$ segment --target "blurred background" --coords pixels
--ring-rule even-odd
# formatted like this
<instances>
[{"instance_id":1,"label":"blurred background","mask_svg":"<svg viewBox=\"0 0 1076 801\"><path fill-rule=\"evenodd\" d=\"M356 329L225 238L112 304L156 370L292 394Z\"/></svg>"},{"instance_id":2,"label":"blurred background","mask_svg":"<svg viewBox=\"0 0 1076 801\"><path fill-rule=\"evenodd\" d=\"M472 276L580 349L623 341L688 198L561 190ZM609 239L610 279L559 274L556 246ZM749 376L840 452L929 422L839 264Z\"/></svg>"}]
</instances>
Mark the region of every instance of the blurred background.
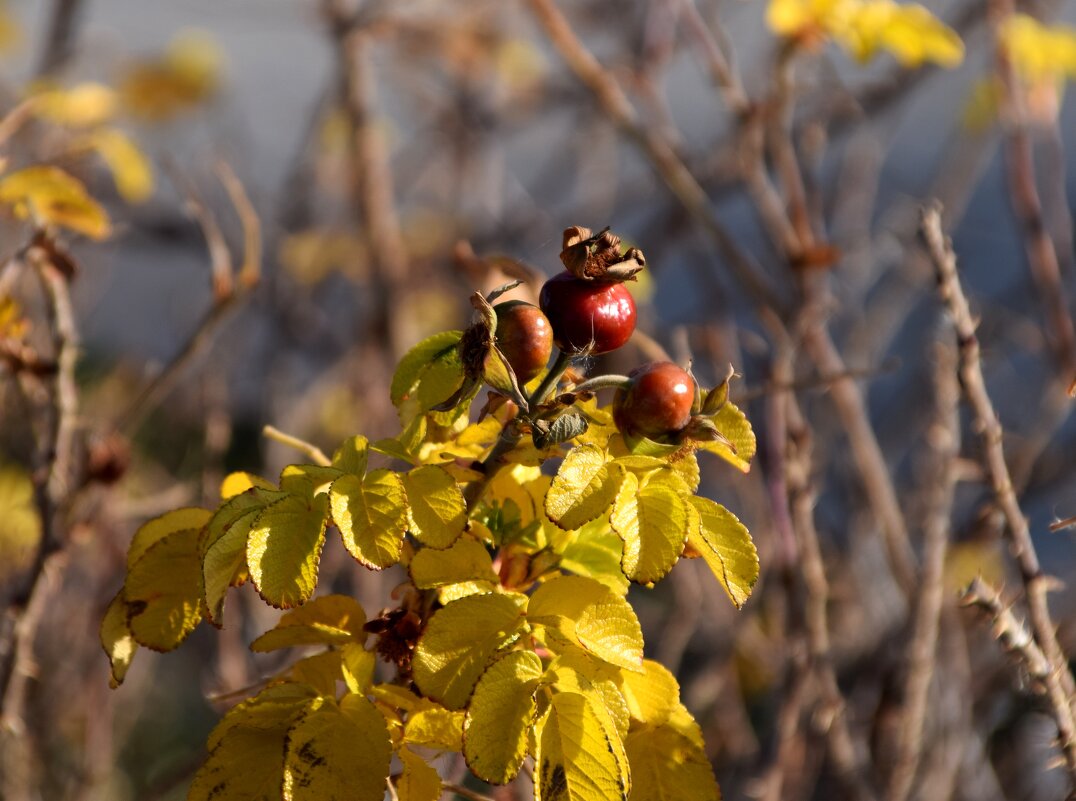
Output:
<instances>
[{"instance_id":1,"label":"blurred background","mask_svg":"<svg viewBox=\"0 0 1076 801\"><path fill-rule=\"evenodd\" d=\"M10 213L4 218L0 299L0 594L6 606L0 649L4 671L3 797L14 799L182 799L218 715L285 657L251 654L245 646L278 616L244 586L224 631L202 626L175 654L140 654L122 688L111 691L97 624L122 581L125 549L139 524L178 505L214 505L228 470L274 475L296 454L260 435L268 423L329 450L352 433L391 437L398 428L387 387L396 358L424 336L467 323L469 294L523 276L526 299L556 270L565 226L609 227L646 253L649 273L634 286L644 336L589 369L622 373L664 351L712 387L735 365L734 392L759 434L759 458L748 476L703 454L703 492L730 507L752 530L763 567L753 598L737 613L702 564L685 561L656 589L632 588L650 653L677 674L727 799L1064 799L1070 786L1050 706L1023 661L994 636L988 613L958 606L959 589L981 574L1023 622L1022 590L971 411L951 426L944 410L956 381L955 337L919 234L921 207L940 199L971 303L1012 480L1046 572L1060 579L1050 603L1065 653L1076 653L1072 536L1049 526L1076 514L1075 433L1066 389L1076 374L1069 296L1074 288L1071 195L1076 104L1063 102L1076 43L1031 39L1040 66L1026 70L1004 27L1015 12L1054 22L1076 19L1073 3L953 0L929 5L963 40L963 57L908 58L937 31L911 28L869 60L847 48L824 0L801 4L805 20L777 32L763 0L466 0L171 0L9 0L0 7L0 138L6 169L55 163L79 178L112 218L108 237L64 235L71 325L18 261L32 230ZM57 451L54 393L78 401L65 453L73 463L44 549L34 503ZM324 554L321 587L354 593L369 611L382 608L402 573L370 574L332 546ZM916 652L927 638L927 703L911 769L901 745ZM56 362L77 334L77 364L66 396L25 353ZM941 587L932 639L917 624L927 591ZM52 92L52 112L25 109L25 97Z\"/></svg>"}]
</instances>

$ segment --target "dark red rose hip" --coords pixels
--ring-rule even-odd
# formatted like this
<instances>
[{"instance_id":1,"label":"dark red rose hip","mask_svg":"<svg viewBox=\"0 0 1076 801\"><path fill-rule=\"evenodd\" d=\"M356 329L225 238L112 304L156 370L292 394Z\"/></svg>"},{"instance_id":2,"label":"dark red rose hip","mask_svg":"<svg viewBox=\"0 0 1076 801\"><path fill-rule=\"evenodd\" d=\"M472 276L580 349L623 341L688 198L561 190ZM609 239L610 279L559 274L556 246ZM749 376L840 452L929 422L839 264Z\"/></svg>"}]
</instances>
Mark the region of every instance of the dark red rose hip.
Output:
<instances>
[{"instance_id":1,"label":"dark red rose hip","mask_svg":"<svg viewBox=\"0 0 1076 801\"><path fill-rule=\"evenodd\" d=\"M548 280L542 288L539 300L540 306L551 324L555 343L564 352L573 355L581 353L601 354L615 350L627 342L634 330L636 322L636 309L634 300L628 290L622 283L579 279L564 271Z\"/></svg>"},{"instance_id":2,"label":"dark red rose hip","mask_svg":"<svg viewBox=\"0 0 1076 801\"><path fill-rule=\"evenodd\" d=\"M537 306L518 300L497 304L494 308L498 319L495 334L497 345L513 369L520 384L529 382L544 370L551 354L553 342L553 331L545 314Z\"/></svg>"}]
</instances>

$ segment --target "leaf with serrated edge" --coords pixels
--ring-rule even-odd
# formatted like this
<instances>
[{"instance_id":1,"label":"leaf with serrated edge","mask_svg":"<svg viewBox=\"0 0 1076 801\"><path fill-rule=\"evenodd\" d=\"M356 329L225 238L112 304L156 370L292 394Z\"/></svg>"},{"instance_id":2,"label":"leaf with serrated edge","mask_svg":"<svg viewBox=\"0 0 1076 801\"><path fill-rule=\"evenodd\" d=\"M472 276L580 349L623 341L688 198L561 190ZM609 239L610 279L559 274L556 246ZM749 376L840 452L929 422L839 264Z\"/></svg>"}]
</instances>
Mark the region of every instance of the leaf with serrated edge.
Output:
<instances>
[{"instance_id":1,"label":"leaf with serrated edge","mask_svg":"<svg viewBox=\"0 0 1076 801\"><path fill-rule=\"evenodd\" d=\"M153 543L129 569L123 591L128 614L127 624L133 637L140 644L156 651L168 651L177 647L194 629L202 619L203 601L202 578L198 542L200 532L197 528L173 532Z\"/></svg>"},{"instance_id":2,"label":"leaf with serrated edge","mask_svg":"<svg viewBox=\"0 0 1076 801\"><path fill-rule=\"evenodd\" d=\"M353 597L335 594L318 597L299 608L284 614L275 627L258 637L250 646L252 651L263 652L302 645L340 645L351 642L364 643L367 635L363 628L367 617L360 604Z\"/></svg>"},{"instance_id":3,"label":"leaf with serrated edge","mask_svg":"<svg viewBox=\"0 0 1076 801\"><path fill-rule=\"evenodd\" d=\"M572 650L558 655L549 666L542 682L550 684L560 692L576 692L588 696L606 711L615 724L616 730L622 739L628 732L630 721L630 711L620 685L626 672L599 660L582 651Z\"/></svg>"},{"instance_id":4,"label":"leaf with serrated edge","mask_svg":"<svg viewBox=\"0 0 1076 801\"><path fill-rule=\"evenodd\" d=\"M701 555L738 609L744 605L759 576L759 564L757 552L747 528L727 509L714 501L700 497L693 497L689 501L700 516L700 528L689 533L688 541Z\"/></svg>"},{"instance_id":5,"label":"leaf with serrated edge","mask_svg":"<svg viewBox=\"0 0 1076 801\"><path fill-rule=\"evenodd\" d=\"M596 580L580 576L559 576L541 585L532 595L528 604L527 615L529 621L558 631L575 644L605 662L632 670L641 670L643 655L643 639L638 619L627 601Z\"/></svg>"},{"instance_id":6,"label":"leaf with serrated edge","mask_svg":"<svg viewBox=\"0 0 1076 801\"><path fill-rule=\"evenodd\" d=\"M342 472L360 477L364 476L366 472L370 447L367 438L361 435L356 435L346 440L335 452L332 459L332 466Z\"/></svg>"},{"instance_id":7,"label":"leaf with serrated edge","mask_svg":"<svg viewBox=\"0 0 1076 801\"><path fill-rule=\"evenodd\" d=\"M560 567L577 575L582 575L598 580L620 595L626 595L630 584L622 569L623 542L606 521L600 519L582 526L565 546L561 554Z\"/></svg>"},{"instance_id":8,"label":"leaf with serrated edge","mask_svg":"<svg viewBox=\"0 0 1076 801\"><path fill-rule=\"evenodd\" d=\"M456 348L462 335L462 331L446 331L432 336L420 342L405 354L398 364L391 383L390 394L393 404L398 408L421 377L423 369L431 363L439 355Z\"/></svg>"},{"instance_id":9,"label":"leaf with serrated edge","mask_svg":"<svg viewBox=\"0 0 1076 801\"><path fill-rule=\"evenodd\" d=\"M569 692L553 694L548 715L542 726L536 754L535 801L623 801L629 797L630 777L627 756L612 721L602 708L586 696Z\"/></svg>"},{"instance_id":10,"label":"leaf with serrated edge","mask_svg":"<svg viewBox=\"0 0 1076 801\"><path fill-rule=\"evenodd\" d=\"M541 659L532 651L513 651L493 661L478 681L469 703L464 724L463 752L468 766L476 776L491 784L505 784L518 773L527 752L528 738L537 710L535 691L543 671Z\"/></svg>"},{"instance_id":11,"label":"leaf with serrated edge","mask_svg":"<svg viewBox=\"0 0 1076 801\"><path fill-rule=\"evenodd\" d=\"M288 608L305 603L312 595L317 584L319 561L325 538L328 502L326 496L321 495L311 498L291 495L265 508L257 517L252 525L247 545L247 564L254 585L264 600L277 608Z\"/></svg>"},{"instance_id":12,"label":"leaf with serrated edge","mask_svg":"<svg viewBox=\"0 0 1076 801\"><path fill-rule=\"evenodd\" d=\"M236 471L226 475L221 484L220 493L222 500L226 501L252 488L257 488L267 490L276 490L275 486L269 481L249 472Z\"/></svg>"},{"instance_id":13,"label":"leaf with serrated edge","mask_svg":"<svg viewBox=\"0 0 1076 801\"><path fill-rule=\"evenodd\" d=\"M627 736L624 745L631 768L633 784L631 798L646 801L666 799L680 801L720 801L721 796L710 762L702 748L668 725L646 726L634 730Z\"/></svg>"},{"instance_id":14,"label":"leaf with serrated edge","mask_svg":"<svg viewBox=\"0 0 1076 801\"><path fill-rule=\"evenodd\" d=\"M391 743L383 717L365 697L349 694L341 700L339 707L329 699L319 708L310 710L292 726L287 733L283 775L283 796L286 801L328 801L348 799L352 801L382 801L392 753Z\"/></svg>"},{"instance_id":15,"label":"leaf with serrated edge","mask_svg":"<svg viewBox=\"0 0 1076 801\"><path fill-rule=\"evenodd\" d=\"M127 624L127 610L121 591L110 603L102 620L100 628L100 641L104 650L110 661L110 686L114 689L122 683L139 646L133 637Z\"/></svg>"},{"instance_id":16,"label":"leaf with serrated edge","mask_svg":"<svg viewBox=\"0 0 1076 801\"><path fill-rule=\"evenodd\" d=\"M404 741L410 744L455 752L462 750L462 742L464 719L464 711L449 710L429 699L423 699L409 714L404 731Z\"/></svg>"},{"instance_id":17,"label":"leaf with serrated edge","mask_svg":"<svg viewBox=\"0 0 1076 801\"><path fill-rule=\"evenodd\" d=\"M623 671L620 676L620 688L632 718L641 723L656 725L664 724L676 709L679 703L679 686L674 676L664 667L655 661L647 659L643 661L644 674Z\"/></svg>"},{"instance_id":18,"label":"leaf with serrated edge","mask_svg":"<svg viewBox=\"0 0 1076 801\"><path fill-rule=\"evenodd\" d=\"M266 506L285 497L285 493L253 487L223 503L207 524L201 543L202 559L202 570L208 614L211 622L218 626L222 625L225 596L230 587L242 581L246 573L246 549L251 527L258 515Z\"/></svg>"},{"instance_id":19,"label":"leaf with serrated edge","mask_svg":"<svg viewBox=\"0 0 1076 801\"><path fill-rule=\"evenodd\" d=\"M623 468L608 465L604 451L595 445L582 445L573 449L565 458L546 495L545 510L548 518L565 530L575 529L605 513L616 498L624 473Z\"/></svg>"},{"instance_id":20,"label":"leaf with serrated edge","mask_svg":"<svg viewBox=\"0 0 1076 801\"><path fill-rule=\"evenodd\" d=\"M700 448L718 455L742 472L747 473L750 469L750 463L756 452L757 444L754 432L744 413L729 401L713 419L718 429L736 448L735 453L727 446L719 442L699 442Z\"/></svg>"},{"instance_id":21,"label":"leaf with serrated edge","mask_svg":"<svg viewBox=\"0 0 1076 801\"><path fill-rule=\"evenodd\" d=\"M460 709L464 707L476 682L493 654L516 637L522 620L521 596L502 594L486 594L465 597L451 603L434 613L419 640L413 658L414 680L423 694L440 701L449 709Z\"/></svg>"},{"instance_id":22,"label":"leaf with serrated edge","mask_svg":"<svg viewBox=\"0 0 1076 801\"><path fill-rule=\"evenodd\" d=\"M407 504L405 491L398 475L388 470L372 470L361 482L357 477L346 475L334 482L330 495L333 519L341 533L345 548L361 563L373 569L382 569L396 563L400 557L403 537L407 529Z\"/></svg>"},{"instance_id":23,"label":"leaf with serrated edge","mask_svg":"<svg viewBox=\"0 0 1076 801\"><path fill-rule=\"evenodd\" d=\"M341 471L335 467L315 464L295 464L285 466L281 472L280 483L281 489L289 493L308 498L327 493L333 481L341 475Z\"/></svg>"},{"instance_id":24,"label":"leaf with serrated edge","mask_svg":"<svg viewBox=\"0 0 1076 801\"><path fill-rule=\"evenodd\" d=\"M401 476L407 494L412 533L419 541L432 548L447 548L458 538L466 525L467 509L463 495L454 478L444 469L436 465L426 465L414 469Z\"/></svg>"},{"instance_id":25,"label":"leaf with serrated edge","mask_svg":"<svg viewBox=\"0 0 1076 801\"><path fill-rule=\"evenodd\" d=\"M165 513L144 523L135 533L128 548L127 565L129 570L152 545L174 532L187 529L200 529L207 524L213 514L210 510L194 507L185 507Z\"/></svg>"},{"instance_id":26,"label":"leaf with serrated edge","mask_svg":"<svg viewBox=\"0 0 1076 801\"><path fill-rule=\"evenodd\" d=\"M309 685L322 695L336 697L337 683L343 677L341 652L333 650L314 654L299 660L293 664L285 675L289 680Z\"/></svg>"},{"instance_id":27,"label":"leaf with serrated edge","mask_svg":"<svg viewBox=\"0 0 1076 801\"><path fill-rule=\"evenodd\" d=\"M188 801L217 801L228 798L261 799L280 799L282 795L282 766L287 730L318 700L309 687L291 683L268 688L257 696L234 707L211 732L207 744L210 756L195 775L187 797Z\"/></svg>"},{"instance_id":28,"label":"leaf with serrated edge","mask_svg":"<svg viewBox=\"0 0 1076 801\"><path fill-rule=\"evenodd\" d=\"M666 576L679 559L688 531L688 515L681 496L666 484L653 481L640 489L636 488L634 476L628 476L621 488L609 522L624 542L622 566L626 577L644 584L652 583Z\"/></svg>"},{"instance_id":29,"label":"leaf with serrated edge","mask_svg":"<svg viewBox=\"0 0 1076 801\"><path fill-rule=\"evenodd\" d=\"M436 770L432 767L420 756L416 754L408 748L401 748L398 755L404 769L396 786L396 791L399 801L437 801L441 798L443 791L441 780Z\"/></svg>"},{"instance_id":30,"label":"leaf with serrated edge","mask_svg":"<svg viewBox=\"0 0 1076 801\"><path fill-rule=\"evenodd\" d=\"M491 557L483 544L469 538L461 538L448 549L440 550L425 548L418 551L412 559L408 569L413 583L417 589L429 589L469 581L481 581L498 582L498 576L493 570Z\"/></svg>"},{"instance_id":31,"label":"leaf with serrated edge","mask_svg":"<svg viewBox=\"0 0 1076 801\"><path fill-rule=\"evenodd\" d=\"M352 693L363 694L367 693L373 685L376 658L373 651L367 651L359 643L349 643L340 650L342 661L342 668L343 678L348 689Z\"/></svg>"}]
</instances>

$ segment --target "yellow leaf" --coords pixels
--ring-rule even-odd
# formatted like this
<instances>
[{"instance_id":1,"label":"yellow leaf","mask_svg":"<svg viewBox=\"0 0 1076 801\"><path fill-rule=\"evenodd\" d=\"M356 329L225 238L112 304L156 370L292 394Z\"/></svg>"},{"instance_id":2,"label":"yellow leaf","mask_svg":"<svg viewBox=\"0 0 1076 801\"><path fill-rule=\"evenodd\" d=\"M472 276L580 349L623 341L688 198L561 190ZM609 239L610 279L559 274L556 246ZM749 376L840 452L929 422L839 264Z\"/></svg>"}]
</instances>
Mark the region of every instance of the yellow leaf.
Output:
<instances>
[{"instance_id":1,"label":"yellow leaf","mask_svg":"<svg viewBox=\"0 0 1076 801\"><path fill-rule=\"evenodd\" d=\"M195 507L184 507L164 514L146 522L136 531L128 548L127 565L128 571L137 563L148 549L158 541L174 532L185 529L200 529L209 522L212 514L209 510Z\"/></svg>"},{"instance_id":2,"label":"yellow leaf","mask_svg":"<svg viewBox=\"0 0 1076 801\"><path fill-rule=\"evenodd\" d=\"M186 31L175 37L161 57L137 63L129 67L120 82L120 96L129 112L148 121L163 122L208 100L218 89L224 58L218 46L207 34L195 31Z\"/></svg>"},{"instance_id":3,"label":"yellow leaf","mask_svg":"<svg viewBox=\"0 0 1076 801\"><path fill-rule=\"evenodd\" d=\"M627 799L630 788L628 759L622 742L608 713L586 695L562 691L552 696L549 712L542 726L536 753L535 801L607 801Z\"/></svg>"},{"instance_id":4,"label":"yellow leaf","mask_svg":"<svg viewBox=\"0 0 1076 801\"><path fill-rule=\"evenodd\" d=\"M750 463L756 452L757 445L756 438L751 426L743 412L732 403L728 401L713 419L718 429L736 447L734 451L721 442L708 442L700 443L699 448L716 454L746 474L750 469Z\"/></svg>"},{"instance_id":5,"label":"yellow leaf","mask_svg":"<svg viewBox=\"0 0 1076 801\"><path fill-rule=\"evenodd\" d=\"M42 529L40 516L35 500L33 483L28 472L13 464L0 465L0 527L0 585L13 580L21 573L29 569L33 563L41 538Z\"/></svg>"},{"instance_id":6,"label":"yellow leaf","mask_svg":"<svg viewBox=\"0 0 1076 801\"><path fill-rule=\"evenodd\" d=\"M624 744L631 771L633 784L630 798L645 801L653 799L676 799L680 801L720 801L721 795L709 760L701 747L669 725L647 725L629 732Z\"/></svg>"},{"instance_id":7,"label":"yellow leaf","mask_svg":"<svg viewBox=\"0 0 1076 801\"><path fill-rule=\"evenodd\" d=\"M634 474L628 473L617 497L610 521L612 527L624 542L622 565L625 575L632 580L648 585L664 577L678 561L688 534L688 514L681 496L665 484L651 483L641 488Z\"/></svg>"},{"instance_id":8,"label":"yellow leaf","mask_svg":"<svg viewBox=\"0 0 1076 801\"><path fill-rule=\"evenodd\" d=\"M280 477L280 486L282 490L308 498L323 494L327 494L333 481L340 477L341 470L333 466L327 466L315 464L292 464L284 467Z\"/></svg>"},{"instance_id":9,"label":"yellow leaf","mask_svg":"<svg viewBox=\"0 0 1076 801\"><path fill-rule=\"evenodd\" d=\"M560 576L545 582L531 595L527 610L527 618L532 623L541 625L556 632L571 644L610 664L633 670L640 670L643 658L643 641L639 622L633 610L626 600L596 580L580 576Z\"/></svg>"},{"instance_id":10,"label":"yellow leaf","mask_svg":"<svg viewBox=\"0 0 1076 801\"><path fill-rule=\"evenodd\" d=\"M448 472L436 465L426 465L416 468L401 476L407 496L411 533L422 543L433 548L448 548L462 532L467 520L466 502L456 482Z\"/></svg>"},{"instance_id":11,"label":"yellow leaf","mask_svg":"<svg viewBox=\"0 0 1076 801\"><path fill-rule=\"evenodd\" d=\"M419 640L413 658L414 681L424 695L439 701L452 710L463 708L491 656L516 638L523 620L520 604L524 597L506 594L487 594L469 596L453 602L434 613Z\"/></svg>"},{"instance_id":12,"label":"yellow leaf","mask_svg":"<svg viewBox=\"0 0 1076 801\"><path fill-rule=\"evenodd\" d=\"M757 551L746 527L727 509L711 500L696 496L688 500L698 515L698 529L693 527L688 536L688 541L702 556L737 608L745 603L759 575L759 565Z\"/></svg>"},{"instance_id":13,"label":"yellow leaf","mask_svg":"<svg viewBox=\"0 0 1076 801\"><path fill-rule=\"evenodd\" d=\"M944 67L955 67L963 60L963 44L956 32L937 19L927 8L916 3L899 4L890 0L866 0L857 4L845 27L837 32L838 41L860 61L869 61L880 49L889 50L905 67L917 67L928 60Z\"/></svg>"},{"instance_id":14,"label":"yellow leaf","mask_svg":"<svg viewBox=\"0 0 1076 801\"><path fill-rule=\"evenodd\" d=\"M463 752L468 766L476 776L491 784L505 784L517 774L527 753L529 736L537 711L535 692L543 672L542 661L533 651L513 651L495 660L483 674L476 685L467 710L463 734Z\"/></svg>"},{"instance_id":15,"label":"yellow leaf","mask_svg":"<svg viewBox=\"0 0 1076 801\"><path fill-rule=\"evenodd\" d=\"M7 3L3 1L0 5L0 52L7 54L21 46L23 34L22 30L16 18L6 7Z\"/></svg>"},{"instance_id":16,"label":"yellow leaf","mask_svg":"<svg viewBox=\"0 0 1076 801\"><path fill-rule=\"evenodd\" d=\"M374 470L361 480L357 476L344 475L333 483L330 495L333 520L340 531L345 547L361 563L373 569L382 569L396 563L400 557L403 537L408 525L406 494L399 475L387 470Z\"/></svg>"},{"instance_id":17,"label":"yellow leaf","mask_svg":"<svg viewBox=\"0 0 1076 801\"><path fill-rule=\"evenodd\" d=\"M122 683L138 648L138 644L134 639L127 624L127 608L120 592L110 603L100 625L100 639L102 646L110 661L110 686L114 689Z\"/></svg>"},{"instance_id":18,"label":"yellow leaf","mask_svg":"<svg viewBox=\"0 0 1076 801\"><path fill-rule=\"evenodd\" d=\"M353 233L345 231L336 231L316 228L297 232L289 235L283 241L280 251L280 262L298 282L307 286L317 285L334 272L338 272L354 280L362 279L368 270L368 257L364 240Z\"/></svg>"},{"instance_id":19,"label":"yellow leaf","mask_svg":"<svg viewBox=\"0 0 1076 801\"><path fill-rule=\"evenodd\" d=\"M309 685L322 695L335 697L337 688L337 682L341 680L343 675L342 666L342 652L333 650L322 652L301 659L294 663L286 673L286 677L292 681Z\"/></svg>"},{"instance_id":20,"label":"yellow leaf","mask_svg":"<svg viewBox=\"0 0 1076 801\"><path fill-rule=\"evenodd\" d=\"M398 755L403 767L403 771L398 781L396 789L399 801L438 801L442 795L442 784L438 772L423 759L408 748L401 748Z\"/></svg>"},{"instance_id":21,"label":"yellow leaf","mask_svg":"<svg viewBox=\"0 0 1076 801\"><path fill-rule=\"evenodd\" d=\"M259 513L252 523L246 549L246 559L251 579L262 598L275 607L288 608L305 603L312 595L317 583L319 561L325 538L328 504L324 494L309 499L296 495L288 495L281 500L274 502Z\"/></svg>"},{"instance_id":22,"label":"yellow leaf","mask_svg":"<svg viewBox=\"0 0 1076 801\"><path fill-rule=\"evenodd\" d=\"M370 446L366 437L359 435L349 437L334 453L332 463L332 468L361 478L366 475Z\"/></svg>"},{"instance_id":23,"label":"yellow leaf","mask_svg":"<svg viewBox=\"0 0 1076 801\"><path fill-rule=\"evenodd\" d=\"M999 32L1002 45L1016 72L1029 82L1033 83L1065 77L1076 78L1076 28L1064 25L1046 26L1027 14L1017 13L1008 17L1003 23Z\"/></svg>"},{"instance_id":24,"label":"yellow leaf","mask_svg":"<svg viewBox=\"0 0 1076 801\"><path fill-rule=\"evenodd\" d=\"M405 354L398 364L391 383L390 394L393 403L399 411L401 422L407 424L415 417L429 412L433 407L450 398L463 382L462 364L459 359L458 346L462 335L461 331L448 331L430 337L420 342Z\"/></svg>"},{"instance_id":25,"label":"yellow leaf","mask_svg":"<svg viewBox=\"0 0 1076 801\"><path fill-rule=\"evenodd\" d=\"M33 96L33 106L35 113L40 117L57 124L74 128L89 128L98 126L109 121L115 116L119 100L114 90L102 84L93 82L83 82L68 88L50 88Z\"/></svg>"},{"instance_id":26,"label":"yellow leaf","mask_svg":"<svg viewBox=\"0 0 1076 801\"><path fill-rule=\"evenodd\" d=\"M856 4L855 0L771 0L766 10L766 21L771 30L780 36L793 37L808 37L830 32L841 27Z\"/></svg>"},{"instance_id":27,"label":"yellow leaf","mask_svg":"<svg viewBox=\"0 0 1076 801\"><path fill-rule=\"evenodd\" d=\"M302 645L341 645L352 642L365 643L366 633L363 629L367 618L362 607L354 598L344 595L326 595L314 599L299 608L283 614L276 626L256 639L250 647L253 652L264 652Z\"/></svg>"},{"instance_id":28,"label":"yellow leaf","mask_svg":"<svg viewBox=\"0 0 1076 801\"><path fill-rule=\"evenodd\" d=\"M171 531L148 546L129 569L122 593L127 609L128 625L132 635L139 644L158 651L168 651L177 647L194 629L201 620L204 603L198 527Z\"/></svg>"},{"instance_id":29,"label":"yellow leaf","mask_svg":"<svg viewBox=\"0 0 1076 801\"><path fill-rule=\"evenodd\" d=\"M113 128L104 128L87 135L83 145L96 151L111 171L118 192L128 203L140 203L146 201L152 195L154 187L154 175L149 159L131 138L120 130Z\"/></svg>"},{"instance_id":30,"label":"yellow leaf","mask_svg":"<svg viewBox=\"0 0 1076 801\"><path fill-rule=\"evenodd\" d=\"M586 696L597 706L602 708L608 714L621 738L627 735L630 723L630 710L620 686L624 672L620 669L595 659L584 652L576 650L558 655L550 665L543 679L543 684L551 685L557 692L575 692Z\"/></svg>"},{"instance_id":31,"label":"yellow leaf","mask_svg":"<svg viewBox=\"0 0 1076 801\"><path fill-rule=\"evenodd\" d=\"M607 463L605 452L597 446L588 444L573 448L565 458L546 495L545 511L550 520L566 530L576 529L607 511L616 498L624 475L623 468Z\"/></svg>"},{"instance_id":32,"label":"yellow leaf","mask_svg":"<svg viewBox=\"0 0 1076 801\"><path fill-rule=\"evenodd\" d=\"M464 711L449 710L429 699L422 699L409 713L404 732L404 742L414 745L455 752L462 750L462 742L464 719Z\"/></svg>"},{"instance_id":33,"label":"yellow leaf","mask_svg":"<svg viewBox=\"0 0 1076 801\"><path fill-rule=\"evenodd\" d=\"M31 218L38 224L61 226L97 240L105 239L110 233L110 223L106 212L87 192L84 185L75 178L57 167L49 166L33 166L9 174L0 179L0 202L10 205L18 218Z\"/></svg>"},{"instance_id":34,"label":"yellow leaf","mask_svg":"<svg viewBox=\"0 0 1076 801\"><path fill-rule=\"evenodd\" d=\"M249 472L238 471L228 474L221 483L220 493L222 500L228 500L254 487L273 491L277 488L270 482Z\"/></svg>"},{"instance_id":35,"label":"yellow leaf","mask_svg":"<svg viewBox=\"0 0 1076 801\"><path fill-rule=\"evenodd\" d=\"M287 731L283 770L283 800L288 801L326 801L332 799L353 799L357 801L382 801L389 773L392 746L384 720L373 704L361 695L349 694L343 698L338 706L329 698L320 706L309 711Z\"/></svg>"},{"instance_id":36,"label":"yellow leaf","mask_svg":"<svg viewBox=\"0 0 1076 801\"><path fill-rule=\"evenodd\" d=\"M203 582L209 618L214 625L222 625L225 596L229 587L241 584L247 577L247 544L251 528L260 512L269 505L286 497L285 493L275 491L269 483L246 474L233 474L223 482L229 491L237 489L249 481L253 486L229 498L213 515L206 525L201 544ZM222 485L222 494L226 491Z\"/></svg>"},{"instance_id":37,"label":"yellow leaf","mask_svg":"<svg viewBox=\"0 0 1076 801\"><path fill-rule=\"evenodd\" d=\"M365 650L360 644L352 643L346 645L341 649L343 678L350 692L358 694L364 694L368 692L373 684L376 661L374 652Z\"/></svg>"},{"instance_id":38,"label":"yellow leaf","mask_svg":"<svg viewBox=\"0 0 1076 801\"><path fill-rule=\"evenodd\" d=\"M493 570L491 558L484 545L468 537L458 539L456 543L446 550L437 550L430 548L422 548L412 559L409 570L412 581L418 589L430 589L467 581L481 581L498 582L498 576Z\"/></svg>"},{"instance_id":39,"label":"yellow leaf","mask_svg":"<svg viewBox=\"0 0 1076 801\"><path fill-rule=\"evenodd\" d=\"M679 703L680 688L674 676L664 667L655 661L647 659L643 663L644 673L622 672L620 688L627 705L631 718L641 723L655 725L665 724L676 710Z\"/></svg>"},{"instance_id":40,"label":"yellow leaf","mask_svg":"<svg viewBox=\"0 0 1076 801\"><path fill-rule=\"evenodd\" d=\"M605 520L598 519L580 528L564 546L561 555L560 567L575 574L589 577L599 581L621 596L626 595L630 584L622 569L623 543L621 539Z\"/></svg>"}]
</instances>

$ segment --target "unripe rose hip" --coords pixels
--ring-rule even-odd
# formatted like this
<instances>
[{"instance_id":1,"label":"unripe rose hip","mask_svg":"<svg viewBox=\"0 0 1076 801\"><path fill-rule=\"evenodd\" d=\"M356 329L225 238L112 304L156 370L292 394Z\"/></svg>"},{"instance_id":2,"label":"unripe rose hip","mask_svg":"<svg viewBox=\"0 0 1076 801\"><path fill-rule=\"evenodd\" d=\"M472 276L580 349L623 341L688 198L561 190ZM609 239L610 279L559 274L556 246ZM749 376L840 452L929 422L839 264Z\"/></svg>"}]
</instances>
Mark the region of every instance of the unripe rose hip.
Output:
<instances>
[{"instance_id":1,"label":"unripe rose hip","mask_svg":"<svg viewBox=\"0 0 1076 801\"><path fill-rule=\"evenodd\" d=\"M640 435L652 438L674 434L685 428L689 423L695 395L695 383L690 374L671 362L651 362L634 369L628 376L630 382L626 388L619 389L614 397L613 408L614 421L621 432L626 435Z\"/></svg>"},{"instance_id":2,"label":"unripe rose hip","mask_svg":"<svg viewBox=\"0 0 1076 801\"><path fill-rule=\"evenodd\" d=\"M508 361L521 385L531 381L545 369L551 355L553 342L553 331L546 316L537 306L521 301L515 300L497 304L494 308L498 319L495 334L497 346Z\"/></svg>"}]
</instances>

